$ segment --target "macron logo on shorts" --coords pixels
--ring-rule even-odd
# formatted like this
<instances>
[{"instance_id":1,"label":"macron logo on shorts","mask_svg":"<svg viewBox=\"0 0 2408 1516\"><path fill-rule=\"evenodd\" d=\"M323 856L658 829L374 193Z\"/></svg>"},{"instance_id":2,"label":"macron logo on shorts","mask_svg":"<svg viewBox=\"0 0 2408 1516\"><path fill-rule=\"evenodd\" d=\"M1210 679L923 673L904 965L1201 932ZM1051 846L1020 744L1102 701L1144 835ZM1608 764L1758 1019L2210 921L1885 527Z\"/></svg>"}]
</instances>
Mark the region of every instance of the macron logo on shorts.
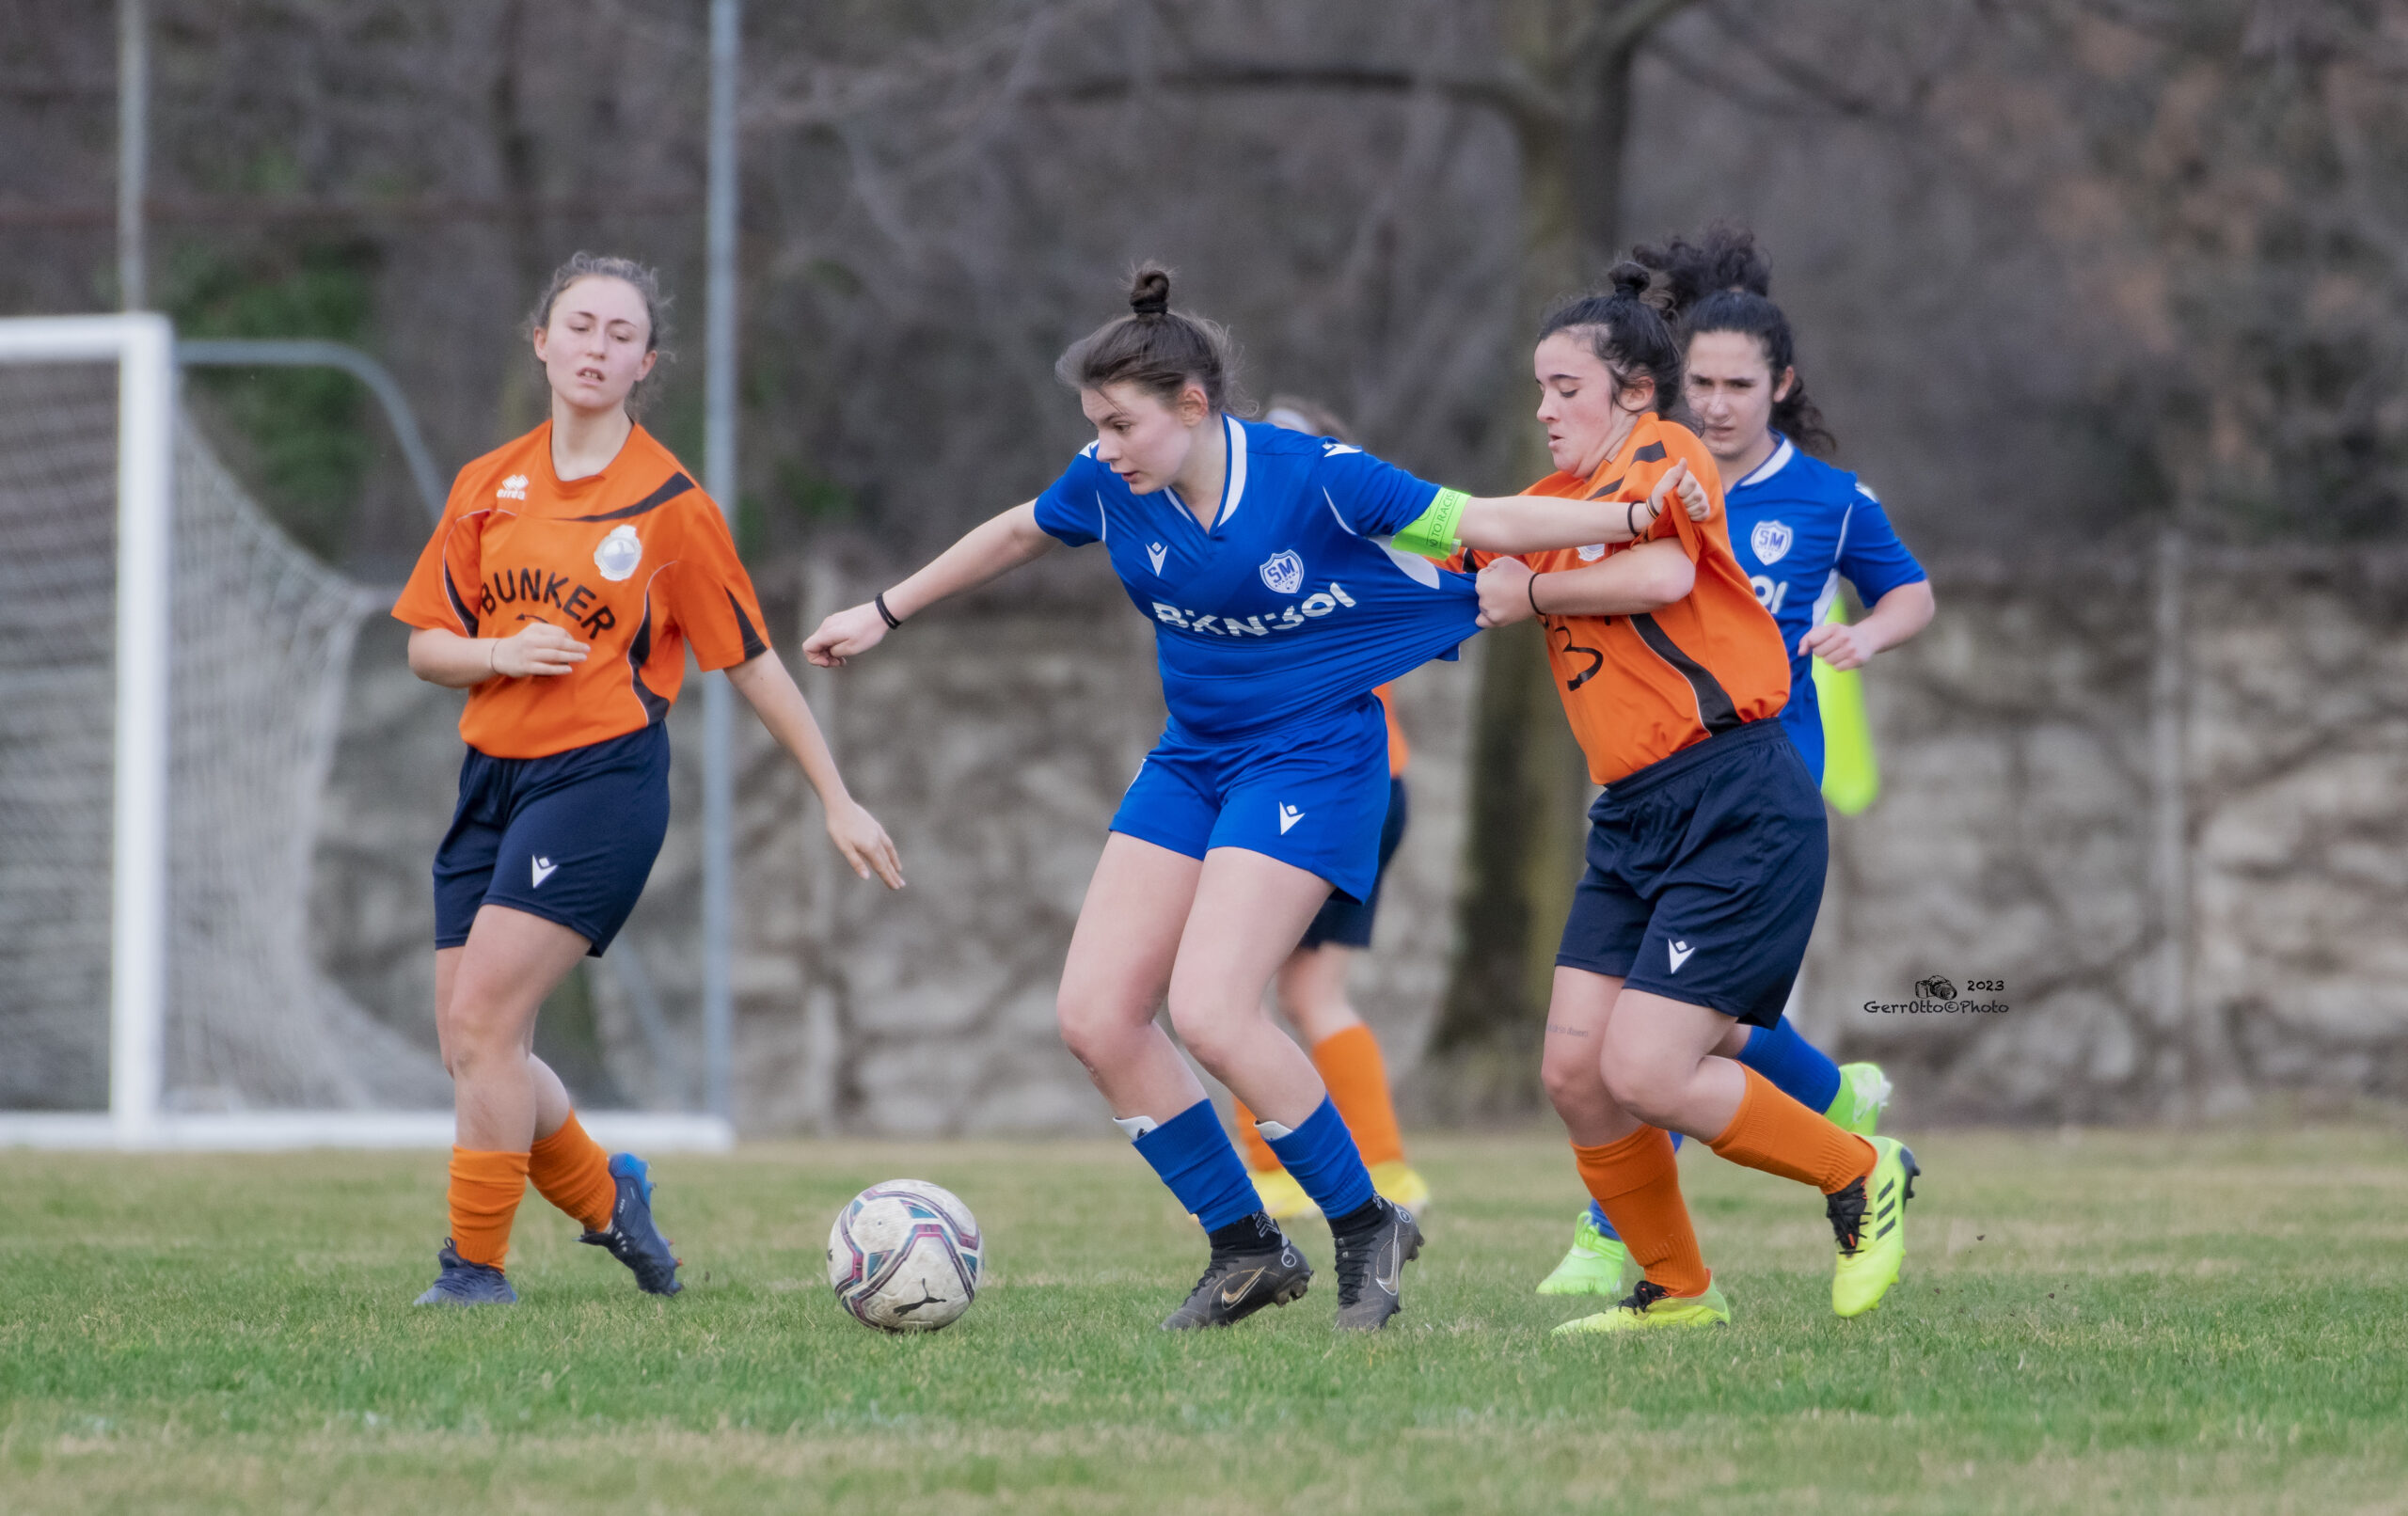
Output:
<instances>
[{"instance_id":1,"label":"macron logo on shorts","mask_svg":"<svg viewBox=\"0 0 2408 1516\"><path fill-rule=\"evenodd\" d=\"M557 866L547 858L536 857L531 860L531 887L540 888L552 874L556 872Z\"/></svg>"},{"instance_id":2,"label":"macron logo on shorts","mask_svg":"<svg viewBox=\"0 0 2408 1516\"><path fill-rule=\"evenodd\" d=\"M1676 973L1693 954L1694 950L1685 941L1668 941L1668 955L1670 962L1670 971Z\"/></svg>"},{"instance_id":3,"label":"macron logo on shorts","mask_svg":"<svg viewBox=\"0 0 2408 1516\"><path fill-rule=\"evenodd\" d=\"M1280 831L1283 836L1301 820L1304 813L1289 804L1281 803L1278 808L1279 813Z\"/></svg>"}]
</instances>

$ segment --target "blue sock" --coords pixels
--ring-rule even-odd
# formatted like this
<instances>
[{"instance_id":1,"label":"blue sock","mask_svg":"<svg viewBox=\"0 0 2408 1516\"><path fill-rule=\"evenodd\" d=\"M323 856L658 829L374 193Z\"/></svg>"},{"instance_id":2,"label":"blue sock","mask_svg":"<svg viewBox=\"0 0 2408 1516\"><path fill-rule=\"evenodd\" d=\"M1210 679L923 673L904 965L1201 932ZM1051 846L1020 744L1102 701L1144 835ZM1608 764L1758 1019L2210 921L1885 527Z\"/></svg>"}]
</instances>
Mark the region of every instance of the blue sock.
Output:
<instances>
[{"instance_id":1,"label":"blue sock","mask_svg":"<svg viewBox=\"0 0 2408 1516\"><path fill-rule=\"evenodd\" d=\"M1753 1028L1738 1060L1818 1115L1827 1112L1841 1089L1842 1078L1835 1062L1799 1035L1785 1015L1770 1028Z\"/></svg>"},{"instance_id":2,"label":"blue sock","mask_svg":"<svg viewBox=\"0 0 2408 1516\"><path fill-rule=\"evenodd\" d=\"M1598 1204L1592 1198L1588 1208L1588 1215L1591 1222L1606 1239L1617 1241L1621 1240L1618 1233ZM1683 1134L1674 1130L1670 1135L1673 1149L1677 1153L1684 1140Z\"/></svg>"},{"instance_id":3,"label":"blue sock","mask_svg":"<svg viewBox=\"0 0 2408 1516\"><path fill-rule=\"evenodd\" d=\"M1208 1233L1225 1227L1260 1209L1260 1202L1249 1176L1209 1099L1200 1101L1134 1139L1134 1146L1178 1200L1196 1216Z\"/></svg>"},{"instance_id":4,"label":"blue sock","mask_svg":"<svg viewBox=\"0 0 2408 1516\"><path fill-rule=\"evenodd\" d=\"M1301 1125L1280 1136L1265 1135L1268 1145L1288 1172L1333 1223L1370 1203L1376 1192L1354 1141L1332 1101L1327 1097Z\"/></svg>"}]
</instances>

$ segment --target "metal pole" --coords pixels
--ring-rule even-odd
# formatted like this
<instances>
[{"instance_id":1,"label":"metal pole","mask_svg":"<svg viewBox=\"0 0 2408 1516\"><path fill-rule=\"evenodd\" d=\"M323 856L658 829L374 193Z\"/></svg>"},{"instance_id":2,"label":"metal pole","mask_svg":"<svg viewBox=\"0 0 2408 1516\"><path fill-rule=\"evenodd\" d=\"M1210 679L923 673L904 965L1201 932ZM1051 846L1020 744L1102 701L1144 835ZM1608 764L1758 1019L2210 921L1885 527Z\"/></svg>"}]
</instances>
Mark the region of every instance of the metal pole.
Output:
<instances>
[{"instance_id":1,"label":"metal pole","mask_svg":"<svg viewBox=\"0 0 2408 1516\"><path fill-rule=\"evenodd\" d=\"M112 861L112 979L110 1103L117 1142L126 1147L146 1145L154 1129L165 1086L165 1023L168 988L170 703L172 595L174 371L171 329L164 317L130 315L119 355L119 530L116 637L116 709Z\"/></svg>"},{"instance_id":2,"label":"metal pole","mask_svg":"<svg viewBox=\"0 0 2408 1516\"><path fill-rule=\"evenodd\" d=\"M118 212L118 255L121 309L144 309L148 303L145 240L144 205L147 190L147 125L149 85L147 22L144 0L119 0L119 62Z\"/></svg>"},{"instance_id":3,"label":"metal pole","mask_svg":"<svg viewBox=\"0 0 2408 1516\"><path fill-rule=\"evenodd\" d=\"M706 488L733 522L737 501L737 152L736 114L740 33L740 0L713 0L710 15L711 86L707 156L705 473ZM709 676L704 681L703 999L706 1106L712 1113L733 1120L733 812L732 690L723 676Z\"/></svg>"}]
</instances>

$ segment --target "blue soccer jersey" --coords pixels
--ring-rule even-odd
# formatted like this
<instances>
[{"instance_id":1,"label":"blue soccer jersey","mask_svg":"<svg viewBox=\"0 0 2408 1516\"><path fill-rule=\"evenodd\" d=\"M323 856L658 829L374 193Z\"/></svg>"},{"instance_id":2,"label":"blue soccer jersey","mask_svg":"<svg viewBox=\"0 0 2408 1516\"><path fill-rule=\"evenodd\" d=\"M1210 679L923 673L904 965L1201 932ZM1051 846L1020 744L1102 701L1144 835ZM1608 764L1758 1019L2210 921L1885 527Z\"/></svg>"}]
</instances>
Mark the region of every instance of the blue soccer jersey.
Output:
<instances>
[{"instance_id":1,"label":"blue soccer jersey","mask_svg":"<svg viewBox=\"0 0 2408 1516\"><path fill-rule=\"evenodd\" d=\"M1877 497L1852 475L1800 451L1783 436L1766 462L1725 491L1731 544L1760 601L1773 615L1792 658L1791 698L1781 717L1819 783L1825 746L1810 656L1797 651L1805 634L1825 618L1844 578L1854 585L1860 598L1868 608L1897 587L1925 579L1925 572L1896 536Z\"/></svg>"},{"instance_id":2,"label":"blue soccer jersey","mask_svg":"<svg viewBox=\"0 0 2408 1516\"><path fill-rule=\"evenodd\" d=\"M1101 541L1133 602L1154 624L1164 699L1176 726L1207 742L1242 740L1368 699L1372 688L1434 658L1448 657L1478 628L1474 580L1385 545L1386 539L1424 513L1438 489L1352 446L1225 417L1229 453L1224 492L1208 531L1173 489L1138 497L1088 447L1036 502L1037 522L1049 534L1072 546Z\"/></svg>"}]
</instances>

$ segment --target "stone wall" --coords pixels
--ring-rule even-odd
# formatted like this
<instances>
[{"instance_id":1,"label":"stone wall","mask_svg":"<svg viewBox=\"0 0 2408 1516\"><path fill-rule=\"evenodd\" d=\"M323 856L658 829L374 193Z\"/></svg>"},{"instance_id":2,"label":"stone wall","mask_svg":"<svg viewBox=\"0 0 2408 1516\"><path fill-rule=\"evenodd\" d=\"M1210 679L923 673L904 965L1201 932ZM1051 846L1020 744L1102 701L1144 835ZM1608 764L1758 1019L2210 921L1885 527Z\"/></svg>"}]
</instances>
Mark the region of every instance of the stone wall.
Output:
<instances>
[{"instance_id":1,"label":"stone wall","mask_svg":"<svg viewBox=\"0 0 2408 1516\"><path fill-rule=\"evenodd\" d=\"M2258 557L2194 560L2184 596L2187 994L2169 1004L2162 973L2163 878L2151 873L2153 588L2146 574L2072 565L1956 565L1939 574L1941 617L1921 640L1877 661L1866 679L1885 786L1870 812L1834 820L1832 880L1798 1004L1806 1030L1844 1057L1878 1057L1898 1080L1903 1120L2116 1119L2223 1113L2259 1098L2408 1098L2408 575L2399 561ZM800 778L739 708L737 1109L746 1130L932 1133L1089 1129L1101 1109L1051 1029L1054 981L1111 808L1162 721L1146 629L1111 587L1074 579L1034 605L988 604L929 617L849 670L803 676L857 793L895 832L911 885L897 896L850 876L827 844ZM317 939L323 962L358 1000L432 1050L426 868L452 803L456 697L409 679L396 629L363 636L320 845ZM698 1088L698 706L690 692L675 713L675 822L629 931L586 983L603 1057L592 1094L650 1105L690 1104ZM1357 992L1401 1078L1417 1066L1444 973L1475 644L1464 663L1425 668L1400 687L1414 747L1415 819ZM772 576L762 585L790 660L805 622L852 595L825 570L812 587ZM1991 1010L1892 1011L1935 975Z\"/></svg>"},{"instance_id":2,"label":"stone wall","mask_svg":"<svg viewBox=\"0 0 2408 1516\"><path fill-rule=\"evenodd\" d=\"M793 577L764 577L765 607L859 797L896 838L910 887L898 894L853 877L828 842L807 784L739 703L737 714L737 1107L745 1130L906 1133L1085 1129L1103 1117L1096 1096L1054 1033L1054 986L1110 813L1164 720L1148 631L1115 588L1075 576L1029 610L991 604L929 616L846 671L808 671L796 654L806 620L859 596L823 573L807 597ZM419 683L405 671L402 629L385 622L363 635L320 847L315 937L325 966L360 1002L433 1050L428 863L448 819L458 759L457 696ZM673 824L641 906L613 950L587 974L607 1074L585 1093L653 1106L690 1105L699 1094L699 703L691 678L673 719ZM1459 823L1463 719L1473 679L1469 663L1433 665L1404 681L1400 699L1415 741L1416 820L1390 884L1376 953L1356 984L1361 1004L1408 1072L1437 1004Z\"/></svg>"}]
</instances>

